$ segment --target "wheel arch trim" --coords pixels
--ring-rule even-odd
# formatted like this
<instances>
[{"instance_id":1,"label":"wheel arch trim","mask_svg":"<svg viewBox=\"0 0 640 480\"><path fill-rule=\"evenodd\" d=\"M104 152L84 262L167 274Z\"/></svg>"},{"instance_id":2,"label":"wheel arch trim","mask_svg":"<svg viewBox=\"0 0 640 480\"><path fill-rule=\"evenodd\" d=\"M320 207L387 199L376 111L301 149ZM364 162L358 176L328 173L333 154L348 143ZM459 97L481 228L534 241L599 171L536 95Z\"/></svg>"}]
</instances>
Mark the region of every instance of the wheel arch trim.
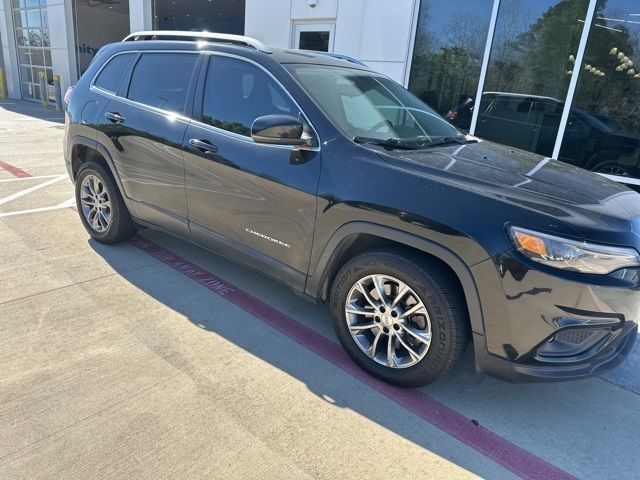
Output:
<instances>
[{"instance_id":1,"label":"wheel arch trim","mask_svg":"<svg viewBox=\"0 0 640 480\"><path fill-rule=\"evenodd\" d=\"M116 184L125 203L131 214L135 216L133 206L126 194L116 168L112 157L106 147L96 140L84 136L78 135L71 138L71 153L76 146L81 145L88 147L98 152L103 157L115 180ZM73 163L73 158L70 159ZM73 180L75 183L75 176Z\"/></svg>"},{"instance_id":2,"label":"wheel arch trim","mask_svg":"<svg viewBox=\"0 0 640 480\"><path fill-rule=\"evenodd\" d=\"M328 276L344 241L352 235L363 234L375 236L414 248L437 258L449 266L455 273L462 286L468 310L472 330L475 334L484 336L485 332L482 309L479 295L475 280L470 269L460 257L447 248L437 243L397 229L373 223L356 221L345 224L336 231L324 247L323 251L316 264L312 274L308 277L305 288L305 293L314 298L321 298L323 289L328 282Z\"/></svg>"}]
</instances>

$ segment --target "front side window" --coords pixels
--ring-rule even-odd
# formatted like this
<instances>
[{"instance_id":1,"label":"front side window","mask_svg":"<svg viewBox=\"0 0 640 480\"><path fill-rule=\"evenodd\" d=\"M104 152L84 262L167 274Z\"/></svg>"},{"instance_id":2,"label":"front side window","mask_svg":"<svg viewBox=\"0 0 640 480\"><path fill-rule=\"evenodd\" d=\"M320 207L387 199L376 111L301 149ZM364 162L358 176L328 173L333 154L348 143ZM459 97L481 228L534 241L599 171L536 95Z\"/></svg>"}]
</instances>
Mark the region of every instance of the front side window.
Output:
<instances>
[{"instance_id":1,"label":"front side window","mask_svg":"<svg viewBox=\"0 0 640 480\"><path fill-rule=\"evenodd\" d=\"M436 112L395 82L383 76L366 71L348 68L319 65L288 65L289 69L295 78L345 136L352 139L363 137L382 140L399 140L405 142L429 142L451 137L463 137L462 133L442 118Z\"/></svg>"},{"instance_id":2,"label":"front side window","mask_svg":"<svg viewBox=\"0 0 640 480\"><path fill-rule=\"evenodd\" d=\"M116 93L123 77L135 55L133 52L128 54L122 54L112 57L98 75L95 81L95 86L112 93Z\"/></svg>"},{"instance_id":3,"label":"front side window","mask_svg":"<svg viewBox=\"0 0 640 480\"><path fill-rule=\"evenodd\" d=\"M140 103L165 110L180 113L184 112L186 99L190 83L198 56L194 54L180 53L146 53L141 56L134 69L132 75L127 98Z\"/></svg>"},{"instance_id":4,"label":"front side window","mask_svg":"<svg viewBox=\"0 0 640 480\"><path fill-rule=\"evenodd\" d=\"M215 127L245 136L250 137L252 123L260 116L275 114L290 115L298 118L301 114L299 110L287 95L271 77L258 67L245 61L221 56L215 56L210 59L207 72L202 109L202 121Z\"/></svg>"}]
</instances>

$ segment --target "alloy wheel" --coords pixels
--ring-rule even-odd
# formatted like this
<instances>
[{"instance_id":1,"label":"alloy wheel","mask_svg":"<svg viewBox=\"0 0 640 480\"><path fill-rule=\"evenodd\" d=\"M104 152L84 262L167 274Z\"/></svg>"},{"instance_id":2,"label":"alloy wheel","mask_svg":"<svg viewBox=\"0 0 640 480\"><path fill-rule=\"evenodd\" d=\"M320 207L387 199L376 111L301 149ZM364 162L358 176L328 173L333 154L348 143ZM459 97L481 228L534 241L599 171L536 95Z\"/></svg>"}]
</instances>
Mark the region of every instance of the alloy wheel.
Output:
<instances>
[{"instance_id":1,"label":"alloy wheel","mask_svg":"<svg viewBox=\"0 0 640 480\"><path fill-rule=\"evenodd\" d=\"M99 233L106 231L111 222L111 204L110 199L104 184L100 178L93 174L89 174L83 179L80 191L80 198L82 211L85 218L92 229Z\"/></svg>"},{"instance_id":2,"label":"alloy wheel","mask_svg":"<svg viewBox=\"0 0 640 480\"><path fill-rule=\"evenodd\" d=\"M431 322L426 307L416 292L404 282L392 276L377 274L364 277L357 281L350 290L345 303L345 319L352 337L358 346L369 358L382 365L392 368L405 368L413 366L423 359L429 349L431 342Z\"/></svg>"},{"instance_id":3,"label":"alloy wheel","mask_svg":"<svg viewBox=\"0 0 640 480\"><path fill-rule=\"evenodd\" d=\"M629 172L625 168L612 163L609 163L597 168L594 170L598 173L627 177L629 176Z\"/></svg>"}]
</instances>

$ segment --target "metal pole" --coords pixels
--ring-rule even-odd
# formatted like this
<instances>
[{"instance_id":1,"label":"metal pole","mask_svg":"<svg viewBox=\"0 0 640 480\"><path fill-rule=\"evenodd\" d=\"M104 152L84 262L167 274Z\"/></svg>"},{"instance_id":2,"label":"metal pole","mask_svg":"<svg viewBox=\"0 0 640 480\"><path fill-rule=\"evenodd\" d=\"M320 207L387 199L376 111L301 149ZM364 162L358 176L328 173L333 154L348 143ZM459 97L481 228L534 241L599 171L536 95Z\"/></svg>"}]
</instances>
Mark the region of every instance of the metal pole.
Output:
<instances>
[{"instance_id":1,"label":"metal pole","mask_svg":"<svg viewBox=\"0 0 640 480\"><path fill-rule=\"evenodd\" d=\"M500 2L500 0L494 0L492 12L483 59L474 105L471 124L469 132L471 135L475 135L482 98L482 95L487 74L488 67L496 26Z\"/></svg>"},{"instance_id":2,"label":"metal pole","mask_svg":"<svg viewBox=\"0 0 640 480\"><path fill-rule=\"evenodd\" d=\"M39 74L40 91L42 103L43 108L48 108L48 95L46 78L46 74L44 71L40 71Z\"/></svg>"},{"instance_id":3,"label":"metal pole","mask_svg":"<svg viewBox=\"0 0 640 480\"><path fill-rule=\"evenodd\" d=\"M6 77L5 73L4 68L0 68L0 99L4 99L7 98L7 90Z\"/></svg>"},{"instance_id":4,"label":"metal pole","mask_svg":"<svg viewBox=\"0 0 640 480\"><path fill-rule=\"evenodd\" d=\"M589 35L589 32L594 18L597 0L590 0L589 6L585 20L577 53L563 110L554 148L552 155L552 159L558 159L559 157L565 132L569 117L578 81L582 68L582 63Z\"/></svg>"},{"instance_id":5,"label":"metal pole","mask_svg":"<svg viewBox=\"0 0 640 480\"><path fill-rule=\"evenodd\" d=\"M54 75L53 79L54 83L55 99L56 105L56 109L57 113L62 111L62 97L60 80L60 76L58 75Z\"/></svg>"}]
</instances>

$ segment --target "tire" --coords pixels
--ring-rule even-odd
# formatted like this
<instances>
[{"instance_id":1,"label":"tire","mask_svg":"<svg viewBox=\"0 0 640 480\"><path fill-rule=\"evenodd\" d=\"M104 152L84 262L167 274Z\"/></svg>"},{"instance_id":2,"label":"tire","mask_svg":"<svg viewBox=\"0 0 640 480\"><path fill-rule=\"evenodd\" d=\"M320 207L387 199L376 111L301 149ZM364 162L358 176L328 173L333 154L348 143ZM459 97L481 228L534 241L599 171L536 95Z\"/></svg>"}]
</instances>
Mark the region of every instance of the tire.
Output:
<instances>
[{"instance_id":1,"label":"tire","mask_svg":"<svg viewBox=\"0 0 640 480\"><path fill-rule=\"evenodd\" d=\"M136 230L122 197L111 175L100 165L94 162L87 162L81 166L77 174L75 186L76 207L84 227L93 239L101 243L110 244L125 241L131 238L135 235ZM98 210L90 208L93 205L97 205L96 197L100 197L100 209L104 215L97 214Z\"/></svg>"},{"instance_id":2,"label":"tire","mask_svg":"<svg viewBox=\"0 0 640 480\"><path fill-rule=\"evenodd\" d=\"M417 387L431 383L451 369L460 359L468 341L469 332L467 307L456 277L445 267L420 255L400 250L369 251L348 261L339 271L332 285L330 301L334 329L342 346L358 365L371 374L389 383L404 387ZM370 306L371 302L381 305L374 281L376 275L384 289L386 307L384 313ZM393 301L401 287L401 283L410 289L394 307ZM411 310L417 310L401 320L402 314ZM389 338L394 338L389 356ZM430 332L430 343L424 342ZM367 352L374 348L373 358ZM363 291L368 291L370 300L364 295ZM350 313L366 311L366 315ZM407 350L406 345L412 350L413 355ZM349 314L347 310L347 300L349 300ZM422 309L417 301L422 301Z\"/></svg>"},{"instance_id":3,"label":"tire","mask_svg":"<svg viewBox=\"0 0 640 480\"><path fill-rule=\"evenodd\" d=\"M625 177L629 177L633 176L628 168L620 165L617 161L613 160L604 160L596 164L592 169L593 172L621 176Z\"/></svg>"}]
</instances>

